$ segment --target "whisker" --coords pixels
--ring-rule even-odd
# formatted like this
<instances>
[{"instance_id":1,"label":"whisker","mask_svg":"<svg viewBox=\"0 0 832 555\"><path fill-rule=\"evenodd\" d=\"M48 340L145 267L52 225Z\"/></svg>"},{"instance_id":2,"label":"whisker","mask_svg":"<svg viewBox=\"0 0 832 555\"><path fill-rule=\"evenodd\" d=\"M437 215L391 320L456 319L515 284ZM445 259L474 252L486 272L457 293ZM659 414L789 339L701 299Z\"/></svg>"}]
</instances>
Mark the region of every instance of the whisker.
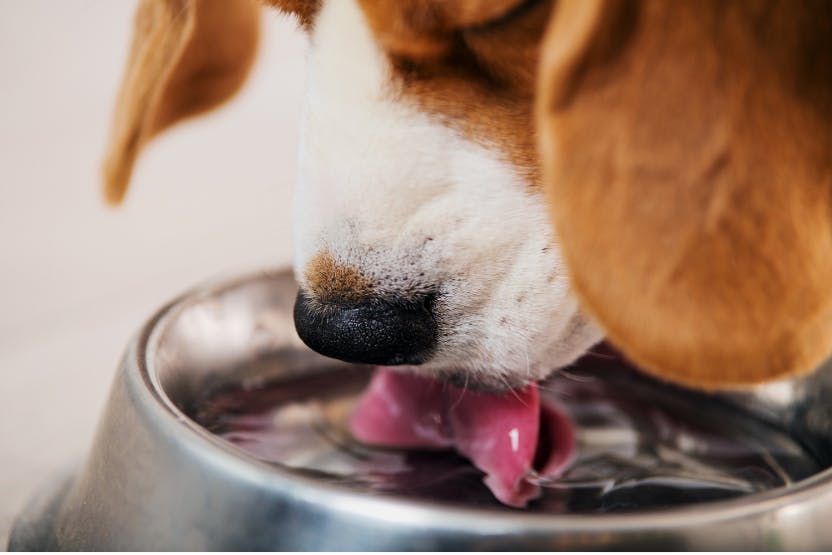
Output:
<instances>
[{"instance_id":1,"label":"whisker","mask_svg":"<svg viewBox=\"0 0 832 555\"><path fill-rule=\"evenodd\" d=\"M505 384L512 394L523 406L528 407L528 404L524 400L520 398L516 391L511 385L503 374L499 374L499 377L504 384Z\"/></svg>"},{"instance_id":2,"label":"whisker","mask_svg":"<svg viewBox=\"0 0 832 555\"><path fill-rule=\"evenodd\" d=\"M465 380L463 384L462 390L456 401L449 407L448 412L451 412L461 403L462 399L467 391L469 383L470 374L466 372L465 376Z\"/></svg>"},{"instance_id":3,"label":"whisker","mask_svg":"<svg viewBox=\"0 0 832 555\"><path fill-rule=\"evenodd\" d=\"M592 382L597 381L597 377L576 374L569 371L565 368L562 368L557 372L565 378L575 382L584 383L588 383Z\"/></svg>"},{"instance_id":4,"label":"whisker","mask_svg":"<svg viewBox=\"0 0 832 555\"><path fill-rule=\"evenodd\" d=\"M608 360L619 360L619 357L609 354L596 352L592 351L587 351L584 356L603 359Z\"/></svg>"}]
</instances>

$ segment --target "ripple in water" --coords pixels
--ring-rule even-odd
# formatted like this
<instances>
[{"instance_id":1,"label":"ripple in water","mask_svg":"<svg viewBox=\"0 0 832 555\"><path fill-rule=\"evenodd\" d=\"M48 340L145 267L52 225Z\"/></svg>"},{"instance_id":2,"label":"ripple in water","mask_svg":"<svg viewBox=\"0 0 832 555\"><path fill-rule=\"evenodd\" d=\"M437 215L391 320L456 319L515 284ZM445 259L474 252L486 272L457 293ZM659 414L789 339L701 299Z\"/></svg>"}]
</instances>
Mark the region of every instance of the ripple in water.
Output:
<instances>
[{"instance_id":1,"label":"ripple in water","mask_svg":"<svg viewBox=\"0 0 832 555\"><path fill-rule=\"evenodd\" d=\"M617 362L603 359L606 355L589 355L568 371L559 373L540 386L541 396L556 399L574 419L577 436L577 455L560 478L542 483L544 495L530 504L526 511L556 514L630 512L732 498L785 486L821 471L824 467L788 434L716 399L680 391L637 376ZM368 448L352 440L345 428L349 413L368 380L368 370L357 368L321 373L308 378L220 391L204 399L191 412L199 423L228 442L262 460L328 481L375 493L511 511L498 503L481 481L483 475L463 458L446 451L409 451Z\"/></svg>"}]
</instances>

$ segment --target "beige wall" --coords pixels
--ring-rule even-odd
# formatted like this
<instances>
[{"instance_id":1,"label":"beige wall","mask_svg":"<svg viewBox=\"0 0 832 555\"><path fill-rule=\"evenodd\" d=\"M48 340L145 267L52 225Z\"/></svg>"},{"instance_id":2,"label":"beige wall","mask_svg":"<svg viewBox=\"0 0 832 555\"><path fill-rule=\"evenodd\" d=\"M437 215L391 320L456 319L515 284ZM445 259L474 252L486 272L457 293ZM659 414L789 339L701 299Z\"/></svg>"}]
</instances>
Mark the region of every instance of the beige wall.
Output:
<instances>
[{"instance_id":1,"label":"beige wall","mask_svg":"<svg viewBox=\"0 0 832 555\"><path fill-rule=\"evenodd\" d=\"M303 82L303 38L292 23L273 13L267 17L263 47L254 75L241 95L223 110L164 135L141 159L126 205L117 211L105 207L99 197L98 165L108 127L108 120L128 41L133 2L117 0L0 0L0 262L0 498L0 544L11 517L32 491L58 469L83 456L123 347L145 317L181 290L215 275L290 262L289 216L290 188L295 175L296 139Z\"/></svg>"}]
</instances>

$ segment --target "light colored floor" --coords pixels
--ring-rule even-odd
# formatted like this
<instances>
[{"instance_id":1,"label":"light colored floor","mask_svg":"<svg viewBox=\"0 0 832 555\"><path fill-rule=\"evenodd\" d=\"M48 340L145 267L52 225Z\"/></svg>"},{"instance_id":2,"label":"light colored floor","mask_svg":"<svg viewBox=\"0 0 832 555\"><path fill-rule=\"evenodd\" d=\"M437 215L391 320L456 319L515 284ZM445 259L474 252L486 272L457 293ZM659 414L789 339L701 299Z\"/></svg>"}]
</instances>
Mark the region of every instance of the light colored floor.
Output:
<instances>
[{"instance_id":1,"label":"light colored floor","mask_svg":"<svg viewBox=\"0 0 832 555\"><path fill-rule=\"evenodd\" d=\"M149 149L140 162L126 206L116 211L105 207L99 197L98 167L117 84L127 48L133 2L105 0L0 0L0 301L0 550L12 519L26 499L55 472L84 456L123 347L145 318L168 299L196 283L220 274L290 262L289 217L290 188L295 175L296 139L303 82L303 38L290 21L269 13L261 56L255 74L242 94L228 108L168 133Z\"/></svg>"}]
</instances>

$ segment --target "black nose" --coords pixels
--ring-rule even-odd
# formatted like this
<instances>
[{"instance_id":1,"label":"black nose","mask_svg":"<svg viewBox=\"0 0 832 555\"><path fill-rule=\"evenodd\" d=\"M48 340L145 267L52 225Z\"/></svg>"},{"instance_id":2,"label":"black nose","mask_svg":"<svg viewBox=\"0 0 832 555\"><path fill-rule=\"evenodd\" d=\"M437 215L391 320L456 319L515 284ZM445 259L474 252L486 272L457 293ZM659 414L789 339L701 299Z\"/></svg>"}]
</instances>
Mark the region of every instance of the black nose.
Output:
<instances>
[{"instance_id":1,"label":"black nose","mask_svg":"<svg viewBox=\"0 0 832 555\"><path fill-rule=\"evenodd\" d=\"M310 348L324 355L350 362L386 365L417 364L424 362L431 352L436 342L437 328L431 309L432 299L428 298L414 303L400 303L377 299L341 304L330 303L322 305L313 301L303 292L299 291L294 308L295 325L299 336Z\"/></svg>"}]
</instances>

